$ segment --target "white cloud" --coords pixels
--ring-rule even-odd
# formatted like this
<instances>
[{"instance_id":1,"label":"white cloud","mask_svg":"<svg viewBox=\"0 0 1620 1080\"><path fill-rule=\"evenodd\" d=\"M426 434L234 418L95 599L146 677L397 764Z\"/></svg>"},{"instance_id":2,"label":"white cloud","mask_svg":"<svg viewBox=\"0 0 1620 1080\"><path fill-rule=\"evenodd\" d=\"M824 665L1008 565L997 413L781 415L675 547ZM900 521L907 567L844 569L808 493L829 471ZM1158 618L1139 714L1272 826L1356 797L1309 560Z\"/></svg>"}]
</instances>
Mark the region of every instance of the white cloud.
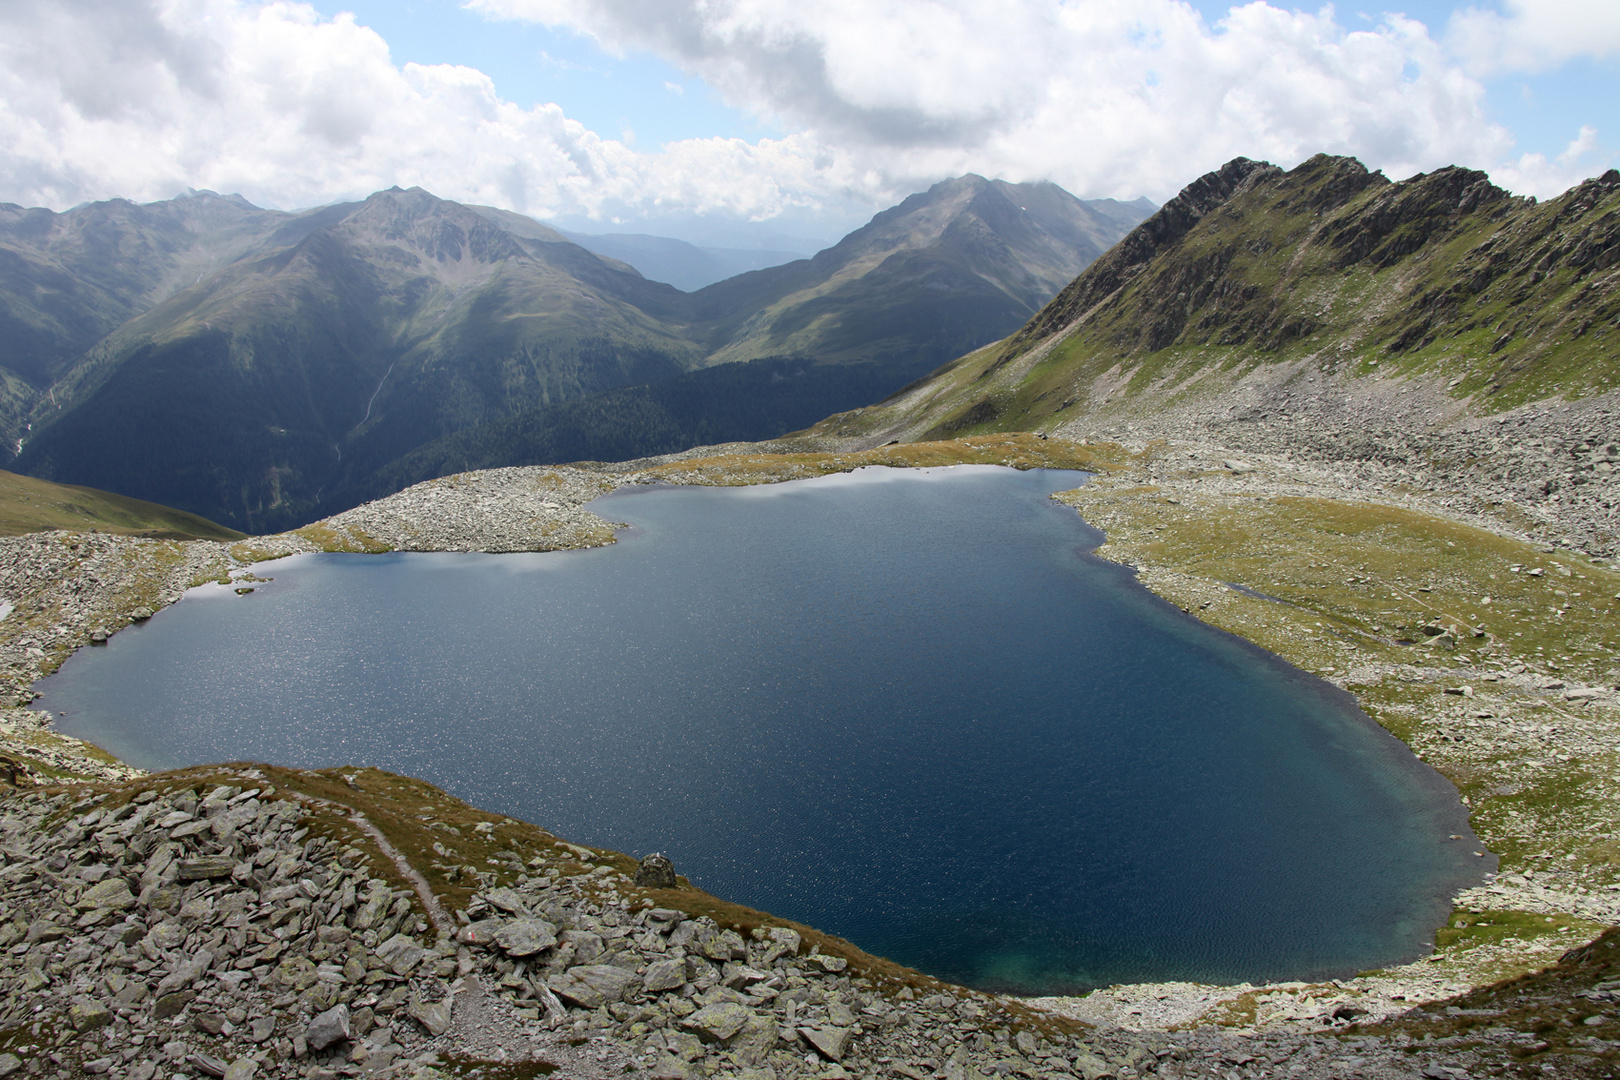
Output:
<instances>
[{"instance_id":1,"label":"white cloud","mask_svg":"<svg viewBox=\"0 0 1620 1080\"><path fill-rule=\"evenodd\" d=\"M1563 191L1602 170L1593 168L1591 158L1598 148L1596 128L1584 125L1576 136L1556 158L1550 160L1541 153L1528 153L1491 171L1494 181L1514 191L1556 193Z\"/></svg>"},{"instance_id":2,"label":"white cloud","mask_svg":"<svg viewBox=\"0 0 1620 1080\"><path fill-rule=\"evenodd\" d=\"M1396 176L1455 162L1480 165L1502 159L1512 139L1483 116L1483 87L1451 61L1421 23L1394 15L1372 30L1349 32L1336 22L1331 7L1312 14L1250 2L1211 27L1182 0L1023 2L1000 0L830 0L812 5L795 0L467 0L467 6L496 18L528 19L584 32L614 51L648 50L672 60L713 86L731 103L799 128L821 143L839 147L898 187L969 169L1020 179L1046 177L1086 194L1167 196L1195 174L1240 154L1290 165L1319 150L1354 155Z\"/></svg>"},{"instance_id":3,"label":"white cloud","mask_svg":"<svg viewBox=\"0 0 1620 1080\"><path fill-rule=\"evenodd\" d=\"M1370 31L1346 32L1327 7L1313 15L1250 2L1212 26L1181 0L888 0L823 0L470 0L485 15L539 20L590 34L612 51L652 50L700 78L726 98L796 133L781 139L690 139L647 152L589 130L551 103L524 109L502 99L488 76L467 67L395 64L380 36L346 16L326 20L304 3L242 0L7 0L0 4L0 199L59 207L109 195L159 199L196 186L238 192L266 205L299 206L357 197L394 183L529 212L622 218L694 213L759 219L794 210L877 208L933 180L971 170L1015 180L1049 178L1080 194L1167 197L1194 176L1240 154L1290 165L1319 150L1355 155L1396 177L1454 162L1478 167L1508 160L1511 138L1482 115L1482 88L1416 22L1393 16ZM1553 184L1575 164L1522 157L1504 168L1523 185Z\"/></svg>"},{"instance_id":4,"label":"white cloud","mask_svg":"<svg viewBox=\"0 0 1620 1080\"><path fill-rule=\"evenodd\" d=\"M165 198L195 186L237 192L262 203L294 207L357 197L391 185L420 185L448 198L496 204L540 215L625 213L674 200L689 211L758 218L839 194L837 173L811 167L821 151L801 138L748 142L716 139L676 145L666 153L640 154L569 119L556 104L524 109L501 99L487 76L469 67L394 65L382 38L349 18L323 19L305 4L201 0L12 0L0 11L0 199L59 208L101 197Z\"/></svg>"},{"instance_id":5,"label":"white cloud","mask_svg":"<svg viewBox=\"0 0 1620 1080\"><path fill-rule=\"evenodd\" d=\"M1620 55L1620 5L1611 0L1505 0L1506 13L1470 7L1454 15L1447 30L1447 44L1464 59L1472 73L1486 75L1509 71L1538 72L1577 57L1605 58Z\"/></svg>"}]
</instances>

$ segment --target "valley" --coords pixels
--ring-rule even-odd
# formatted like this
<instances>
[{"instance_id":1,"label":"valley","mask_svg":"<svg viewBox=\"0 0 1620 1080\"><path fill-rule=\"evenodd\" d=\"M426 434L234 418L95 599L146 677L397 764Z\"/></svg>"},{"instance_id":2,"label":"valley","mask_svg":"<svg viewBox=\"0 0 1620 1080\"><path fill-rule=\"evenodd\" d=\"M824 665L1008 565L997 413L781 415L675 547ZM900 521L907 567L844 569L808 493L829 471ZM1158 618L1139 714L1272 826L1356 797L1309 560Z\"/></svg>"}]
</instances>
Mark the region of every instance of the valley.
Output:
<instances>
[{"instance_id":1,"label":"valley","mask_svg":"<svg viewBox=\"0 0 1620 1080\"><path fill-rule=\"evenodd\" d=\"M251 533L299 526L428 478L476 467L632 458L708 443L773 437L889 393L953 357L1014 330L1151 209L1138 203L1079 200L1051 184L1013 185L967 175L913 196L816 256L745 273L684 294L521 214L442 200L421 189L381 191L362 201L288 214L205 192L143 207L117 199L61 213L0 206L0 309L1 439L12 470L60 483L83 484L173 506Z\"/></svg>"},{"instance_id":2,"label":"valley","mask_svg":"<svg viewBox=\"0 0 1620 1080\"><path fill-rule=\"evenodd\" d=\"M250 589L265 560L300 551L546 551L612 542L612 525L581 508L603 492L631 483L753 484L860 467L971 463L1085 469L1097 479L1059 497L1108 535L1098 554L1135 568L1146 586L1189 613L1326 678L1456 785L1498 874L1460 896L1430 958L1311 986L1114 986L1081 998L1018 1001L945 987L835 941L770 953L780 923L689 889L636 891L633 859L573 848L515 823L508 847L458 860L416 839L435 896L480 916L535 914L626 944L620 968L645 974L672 946L653 924L696 915L738 935L721 956L682 946L696 1001L661 992L553 1012L549 969L494 950L442 944L414 985L432 1001L452 991L478 995L478 1024L435 1035L399 976L378 975L370 1020L393 1013L384 1035L354 1043L420 1080L446 1074L452 1049L481 1061L546 1055L582 1077L642 1066L654 1076L1167 1076L1606 1076L1620 1061L1619 981L1620 807L1620 571L1616 570L1615 238L1620 182L1606 175L1539 206L1511 198L1458 169L1393 184L1343 159L1316 158L1290 173L1242 159L1195 183L1079 276L1012 337L964 355L878 404L839 413L789 438L708 446L627 462L498 468L435 478L292 531L225 542L129 538L81 531L0 538L0 590L19 614L0 623L4 758L23 790L79 781L72 795L33 795L12 834L36 838L14 865L32 868L69 849L82 861L104 791L110 808L153 786L178 799L225 785L222 805L272 778L245 765L149 778L51 730L25 705L32 683L76 649L212 579ZM276 774L273 785L341 801L404 837L435 795L378 773ZM191 1043L277 1075L337 1074L343 1062L176 1030ZM291 1050L318 1001L288 992L260 1003ZM76 1063L100 1046L60 1025L49 1043ZM337 846L302 850L322 882L337 882ZM66 919L69 901L23 882L18 894ZM363 972L386 969L375 937L348 950ZM193 945L231 941L237 925L199 923ZM241 972L263 968L262 938L239 943ZM50 989L59 1011L104 983ZM736 1028L710 1029L695 1017L734 1006ZM113 931L92 906L74 941ZM738 1036L755 1019L776 1027L775 1042ZM43 929L20 955L54 956ZM300 920L302 949L333 946ZM346 809L320 827L337 837ZM436 802L431 814L478 814ZM425 905L416 932L431 940Z\"/></svg>"}]
</instances>

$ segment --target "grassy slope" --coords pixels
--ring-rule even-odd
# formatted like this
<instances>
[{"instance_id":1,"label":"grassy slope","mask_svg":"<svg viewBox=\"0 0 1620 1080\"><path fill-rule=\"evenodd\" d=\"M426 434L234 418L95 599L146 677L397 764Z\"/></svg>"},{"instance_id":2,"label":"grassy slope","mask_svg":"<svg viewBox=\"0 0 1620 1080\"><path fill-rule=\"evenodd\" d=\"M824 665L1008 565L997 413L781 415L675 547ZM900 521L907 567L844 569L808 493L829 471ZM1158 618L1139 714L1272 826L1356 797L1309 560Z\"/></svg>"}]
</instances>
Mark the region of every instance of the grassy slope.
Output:
<instances>
[{"instance_id":1,"label":"grassy slope","mask_svg":"<svg viewBox=\"0 0 1620 1080\"><path fill-rule=\"evenodd\" d=\"M230 540L243 538L243 534L226 528L207 519L168 507L86 487L60 485L0 470L0 535L14 535L49 530L89 530L162 538Z\"/></svg>"}]
</instances>

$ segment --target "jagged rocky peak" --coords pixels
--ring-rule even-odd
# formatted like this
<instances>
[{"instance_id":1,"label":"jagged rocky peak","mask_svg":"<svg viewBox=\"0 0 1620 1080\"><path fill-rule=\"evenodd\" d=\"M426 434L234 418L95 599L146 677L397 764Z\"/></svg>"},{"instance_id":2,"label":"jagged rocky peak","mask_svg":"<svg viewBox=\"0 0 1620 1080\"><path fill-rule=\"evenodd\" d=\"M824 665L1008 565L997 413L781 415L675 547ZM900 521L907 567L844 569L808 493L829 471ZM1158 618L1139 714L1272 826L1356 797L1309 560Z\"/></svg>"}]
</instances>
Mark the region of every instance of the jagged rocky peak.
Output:
<instances>
[{"instance_id":1,"label":"jagged rocky peak","mask_svg":"<svg viewBox=\"0 0 1620 1080\"><path fill-rule=\"evenodd\" d=\"M1513 200L1509 193L1493 185L1484 172L1449 166L1429 174L1418 174L1408 180L1388 185L1360 212L1332 225L1326 239L1342 252L1338 263L1342 268L1365 260L1382 270L1422 248L1434 234L1457 223L1462 217L1480 208Z\"/></svg>"},{"instance_id":2,"label":"jagged rocky peak","mask_svg":"<svg viewBox=\"0 0 1620 1080\"><path fill-rule=\"evenodd\" d=\"M403 190L396 187L371 195L338 227L357 238L370 234L372 238L407 247L435 262L460 262L464 257L480 262L495 262L523 255L522 248L513 235L466 206L439 198L419 187Z\"/></svg>"}]
</instances>

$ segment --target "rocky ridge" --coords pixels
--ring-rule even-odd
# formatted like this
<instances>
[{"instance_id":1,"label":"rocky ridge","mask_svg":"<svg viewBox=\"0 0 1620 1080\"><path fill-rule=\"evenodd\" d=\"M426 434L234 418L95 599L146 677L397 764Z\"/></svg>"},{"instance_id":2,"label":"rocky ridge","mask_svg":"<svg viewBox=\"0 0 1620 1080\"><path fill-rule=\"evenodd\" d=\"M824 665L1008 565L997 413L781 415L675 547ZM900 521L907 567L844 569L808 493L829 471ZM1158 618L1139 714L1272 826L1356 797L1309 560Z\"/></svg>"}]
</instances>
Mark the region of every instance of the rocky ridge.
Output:
<instances>
[{"instance_id":1,"label":"rocky ridge","mask_svg":"<svg viewBox=\"0 0 1620 1080\"><path fill-rule=\"evenodd\" d=\"M811 430L854 446L1007 429L1037 430L1064 437L1140 441L1158 437L1326 463L1383 486L1419 486L1442 505L1492 508L1503 526L1601 555L1620 551L1620 400L1612 339L1620 312L1620 174L1612 170L1544 203L1511 197L1478 172L1451 167L1394 183L1350 159L1318 155L1289 171L1240 158L1194 182L1086 270L1015 335L950 363L882 403L832 417Z\"/></svg>"}]
</instances>

